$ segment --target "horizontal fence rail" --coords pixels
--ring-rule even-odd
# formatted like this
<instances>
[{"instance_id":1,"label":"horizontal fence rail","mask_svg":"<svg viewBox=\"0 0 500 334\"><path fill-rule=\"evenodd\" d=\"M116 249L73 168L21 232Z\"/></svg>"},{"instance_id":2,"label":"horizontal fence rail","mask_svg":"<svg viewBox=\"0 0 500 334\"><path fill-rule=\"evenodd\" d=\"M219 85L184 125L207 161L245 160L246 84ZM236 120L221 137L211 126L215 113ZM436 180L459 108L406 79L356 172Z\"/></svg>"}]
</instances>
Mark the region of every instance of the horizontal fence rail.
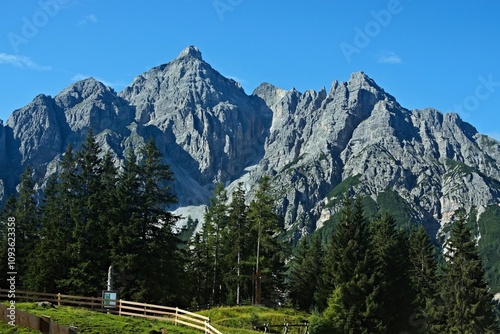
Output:
<instances>
[{"instance_id":1,"label":"horizontal fence rail","mask_svg":"<svg viewBox=\"0 0 500 334\"><path fill-rule=\"evenodd\" d=\"M177 325L182 325L203 331L207 334L223 334L210 324L210 318L191 312L174 307L170 307L150 304L126 301L121 299L116 300L104 299L100 297L85 297L60 294L42 293L20 290L16 290L15 295L15 300L38 301L45 301L53 303L59 306L63 305L86 308L101 312L105 312L115 314L122 316L131 316L158 320L171 322ZM4 300L8 299L9 290L5 289L0 289L0 299ZM104 304L105 300L108 306L111 303L115 303L114 308L106 308Z\"/></svg>"}]
</instances>

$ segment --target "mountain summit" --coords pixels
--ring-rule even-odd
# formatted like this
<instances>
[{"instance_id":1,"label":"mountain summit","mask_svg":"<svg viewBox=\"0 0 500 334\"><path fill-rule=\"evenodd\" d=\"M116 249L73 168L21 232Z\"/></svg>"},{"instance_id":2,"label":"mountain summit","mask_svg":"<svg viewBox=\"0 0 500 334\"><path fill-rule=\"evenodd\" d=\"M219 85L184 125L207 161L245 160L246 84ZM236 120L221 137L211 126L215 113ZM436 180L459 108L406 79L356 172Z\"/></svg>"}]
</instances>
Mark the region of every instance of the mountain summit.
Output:
<instances>
[{"instance_id":1,"label":"mountain summit","mask_svg":"<svg viewBox=\"0 0 500 334\"><path fill-rule=\"evenodd\" d=\"M456 114L443 114L433 109L407 110L363 72L353 73L347 82L334 81L329 90L313 91L284 90L267 83L261 84L248 96L237 82L223 76L202 59L201 51L192 45L183 50L176 59L138 75L129 86L119 93L91 78L74 83L54 97L39 95L26 106L13 112L6 124L0 124L0 196L3 201L14 192L25 164L30 164L40 187L50 174L57 172L61 155L69 143L78 148L82 143L88 129L92 128L101 146L122 160L127 148L138 149L150 136L155 140L176 178L175 186L180 208L206 205L215 185L222 181L231 191L237 182L243 181L251 197L258 180L264 175L271 176L275 190L279 213L284 216L288 235L296 236L330 228L344 194L359 195L372 211L397 207L400 224L423 224L433 236L446 235L453 217L463 208L477 224L478 237L496 230L483 219L497 215L500 202L500 142L479 133Z\"/></svg>"},{"instance_id":2,"label":"mountain summit","mask_svg":"<svg viewBox=\"0 0 500 334\"><path fill-rule=\"evenodd\" d=\"M202 60L202 55L200 51L197 47L193 46L188 46L188 47L181 51L181 52L177 58L178 59L185 57L191 57L195 58L199 60Z\"/></svg>"}]
</instances>

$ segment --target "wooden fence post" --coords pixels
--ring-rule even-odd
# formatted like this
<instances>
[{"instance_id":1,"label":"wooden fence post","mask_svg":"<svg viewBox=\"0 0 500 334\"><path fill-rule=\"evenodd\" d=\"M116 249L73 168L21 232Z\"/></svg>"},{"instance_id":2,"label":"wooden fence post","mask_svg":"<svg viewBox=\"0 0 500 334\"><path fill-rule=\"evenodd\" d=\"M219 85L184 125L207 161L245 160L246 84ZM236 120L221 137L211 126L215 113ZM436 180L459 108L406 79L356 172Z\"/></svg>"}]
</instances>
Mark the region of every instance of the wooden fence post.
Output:
<instances>
[{"instance_id":1,"label":"wooden fence post","mask_svg":"<svg viewBox=\"0 0 500 334\"><path fill-rule=\"evenodd\" d=\"M178 319L178 307L176 307L175 323L176 327L178 324L178 321L177 323Z\"/></svg>"},{"instance_id":2,"label":"wooden fence post","mask_svg":"<svg viewBox=\"0 0 500 334\"><path fill-rule=\"evenodd\" d=\"M57 295L58 306L62 305L61 304L61 295L59 292Z\"/></svg>"},{"instance_id":3,"label":"wooden fence post","mask_svg":"<svg viewBox=\"0 0 500 334\"><path fill-rule=\"evenodd\" d=\"M118 308L118 315L121 316L122 301L120 298Z\"/></svg>"}]
</instances>

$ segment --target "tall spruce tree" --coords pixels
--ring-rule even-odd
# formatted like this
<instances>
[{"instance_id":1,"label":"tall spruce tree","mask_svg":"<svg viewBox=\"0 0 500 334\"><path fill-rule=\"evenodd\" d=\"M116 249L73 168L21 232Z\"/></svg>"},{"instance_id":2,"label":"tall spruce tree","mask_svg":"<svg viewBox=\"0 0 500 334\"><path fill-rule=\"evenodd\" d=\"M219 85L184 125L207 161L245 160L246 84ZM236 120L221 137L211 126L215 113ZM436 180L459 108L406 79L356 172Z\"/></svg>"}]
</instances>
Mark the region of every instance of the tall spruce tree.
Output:
<instances>
[{"instance_id":1,"label":"tall spruce tree","mask_svg":"<svg viewBox=\"0 0 500 334\"><path fill-rule=\"evenodd\" d=\"M380 321L373 316L377 306L368 303L373 292L373 269L371 265L370 237L366 221L363 216L363 208L360 199L357 199L353 210L353 205L350 199L345 198L341 218L336 227L334 234L331 238L326 250L324 265L325 270L322 279L322 292L331 289L328 293L327 307L320 318L313 324L319 333L377 333L380 329Z\"/></svg>"},{"instance_id":2,"label":"tall spruce tree","mask_svg":"<svg viewBox=\"0 0 500 334\"><path fill-rule=\"evenodd\" d=\"M303 311L310 311L315 306L314 302L320 282L322 264L323 260L323 251L321 243L321 238L319 234L314 234L310 243L307 237L303 238L297 250L297 255L293 261L291 269L289 287L290 292L289 296L293 304Z\"/></svg>"},{"instance_id":3,"label":"tall spruce tree","mask_svg":"<svg viewBox=\"0 0 500 334\"><path fill-rule=\"evenodd\" d=\"M139 225L141 243L146 250L140 254L145 256L141 258L143 267L137 274L135 281L139 289L134 295L134 299L150 302L169 304L181 304L185 302L182 298L182 271L183 267L182 258L179 248L180 241L175 231L175 223L179 218L167 210L169 206L176 203L177 199L172 190L173 174L168 165L163 162L163 158L152 138L140 149L141 156L137 165L138 169L139 191L137 199L137 211L134 218Z\"/></svg>"},{"instance_id":4,"label":"tall spruce tree","mask_svg":"<svg viewBox=\"0 0 500 334\"><path fill-rule=\"evenodd\" d=\"M19 286L25 286L26 276L29 270L28 262L38 241L40 228L39 214L35 199L34 181L32 177L32 170L28 164L21 176L21 182L19 186L19 193L16 202L15 211L14 215L16 222L16 269L20 274L22 282L18 282Z\"/></svg>"},{"instance_id":5,"label":"tall spruce tree","mask_svg":"<svg viewBox=\"0 0 500 334\"><path fill-rule=\"evenodd\" d=\"M433 332L445 333L498 333L499 331L493 308L492 297L485 279L483 265L478 253L475 240L470 229L466 225L465 219L462 215L453 225L446 249L445 255L447 259L443 281L440 288L440 295L442 302L438 319L443 321L433 325Z\"/></svg>"},{"instance_id":6,"label":"tall spruce tree","mask_svg":"<svg viewBox=\"0 0 500 334\"><path fill-rule=\"evenodd\" d=\"M208 247L208 255L210 259L211 287L211 293L210 304L220 304L225 302L227 291L223 287L223 275L224 269L222 268L223 262L220 260L224 257L222 243L223 231L227 225L228 218L227 193L223 185L220 183L215 186L214 195L210 200L210 204L206 210L204 218L203 234L203 238Z\"/></svg>"},{"instance_id":7,"label":"tall spruce tree","mask_svg":"<svg viewBox=\"0 0 500 334\"><path fill-rule=\"evenodd\" d=\"M186 269L190 287L189 291L191 302L191 306L195 308L209 304L211 299L212 294L211 281L212 283L211 275L212 271L210 270L212 262L209 253L209 248L202 235L203 234L198 231L188 243L188 258L191 260L187 262Z\"/></svg>"},{"instance_id":8,"label":"tall spruce tree","mask_svg":"<svg viewBox=\"0 0 500 334\"><path fill-rule=\"evenodd\" d=\"M284 261L283 246L278 242L277 235L282 229L281 219L275 212L275 203L271 191L271 181L269 176L264 176L259 182L254 200L250 203L248 217L251 223L255 256L254 258L255 262L254 273L261 273L260 277L254 277L256 285L260 284L262 299L271 302L276 302L282 294L284 289L283 282L283 274Z\"/></svg>"},{"instance_id":9,"label":"tall spruce tree","mask_svg":"<svg viewBox=\"0 0 500 334\"><path fill-rule=\"evenodd\" d=\"M116 277L115 282L115 287L120 293L121 298L128 299L134 299L133 295L138 294L141 288L134 282L142 268L142 261L147 255L147 250L143 236L139 205L140 195L139 169L137 163L137 158L132 149L126 151L123 167L118 176L116 190L116 206L110 208L112 215L111 224L108 234L113 271Z\"/></svg>"},{"instance_id":10,"label":"tall spruce tree","mask_svg":"<svg viewBox=\"0 0 500 334\"><path fill-rule=\"evenodd\" d=\"M222 239L224 258L224 267L228 269L224 274L224 279L227 289L227 298L226 303L240 305L243 298L248 298L250 292L246 283L252 272L249 263L249 259L251 256L251 246L250 242L251 236L251 229L248 218L248 207L245 202L245 191L243 187L243 183L240 182L237 188L232 195L232 199L228 209L229 216L227 220L227 225L223 232Z\"/></svg>"},{"instance_id":11,"label":"tall spruce tree","mask_svg":"<svg viewBox=\"0 0 500 334\"><path fill-rule=\"evenodd\" d=\"M101 188L102 167L101 150L93 135L93 130L89 129L86 140L81 149L74 157L75 173L68 175L69 181L72 185L71 204L70 210L73 222L73 241L71 246L75 259L75 263L70 269L69 276L64 282L67 290L71 293L85 295L98 295L101 290L106 287L107 269L110 263L110 258L107 234L109 220L103 220L102 213L108 209L103 206L101 195L105 190Z\"/></svg>"},{"instance_id":12,"label":"tall spruce tree","mask_svg":"<svg viewBox=\"0 0 500 334\"><path fill-rule=\"evenodd\" d=\"M415 296L413 304L414 306L415 314L412 319L411 323L415 329L422 331L429 329L435 315L436 306L438 302L437 297L437 290L439 277L435 249L431 242L432 241L421 224L411 230L409 238L409 258L410 262L409 275Z\"/></svg>"},{"instance_id":13,"label":"tall spruce tree","mask_svg":"<svg viewBox=\"0 0 500 334\"><path fill-rule=\"evenodd\" d=\"M41 214L41 222L40 239L35 248L29 262L29 268L27 272L27 289L31 291L48 292L54 293L61 291L59 281L67 278L69 273L69 269L72 265L72 259L73 255L68 247L72 239L72 223L68 213L69 209L62 193L62 188L58 185L56 176L52 175L49 179L45 188L40 210Z\"/></svg>"},{"instance_id":14,"label":"tall spruce tree","mask_svg":"<svg viewBox=\"0 0 500 334\"><path fill-rule=\"evenodd\" d=\"M375 317L381 321L379 333L398 333L412 328L411 316L413 312L412 304L414 296L409 274L410 263L409 259L407 238L405 233L397 229L395 220L391 214L387 212L384 215L378 216L371 225L371 242L372 256L375 266L375 289L376 293L368 300L376 305L375 312Z\"/></svg>"}]
</instances>

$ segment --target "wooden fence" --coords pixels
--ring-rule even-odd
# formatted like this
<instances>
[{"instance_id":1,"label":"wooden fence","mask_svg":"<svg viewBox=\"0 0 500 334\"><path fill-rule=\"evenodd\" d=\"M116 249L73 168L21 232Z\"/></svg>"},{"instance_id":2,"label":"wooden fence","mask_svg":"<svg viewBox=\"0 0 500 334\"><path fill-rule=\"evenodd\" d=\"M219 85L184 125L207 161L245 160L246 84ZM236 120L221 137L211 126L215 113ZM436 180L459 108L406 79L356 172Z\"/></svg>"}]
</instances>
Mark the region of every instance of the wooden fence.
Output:
<instances>
[{"instance_id":1,"label":"wooden fence","mask_svg":"<svg viewBox=\"0 0 500 334\"><path fill-rule=\"evenodd\" d=\"M204 331L205 334L223 334L210 324L210 319L204 316L177 308L120 300L106 300L107 305L112 302L116 307L112 309L104 307L104 299L100 297L85 297L69 295L32 292L20 290L15 290L15 300L36 301L47 301L59 306L63 305L87 308L95 311L112 313L122 316L131 316L171 322L177 325L182 325ZM9 290L4 289L0 289L0 299L4 300L8 299Z\"/></svg>"}]
</instances>

